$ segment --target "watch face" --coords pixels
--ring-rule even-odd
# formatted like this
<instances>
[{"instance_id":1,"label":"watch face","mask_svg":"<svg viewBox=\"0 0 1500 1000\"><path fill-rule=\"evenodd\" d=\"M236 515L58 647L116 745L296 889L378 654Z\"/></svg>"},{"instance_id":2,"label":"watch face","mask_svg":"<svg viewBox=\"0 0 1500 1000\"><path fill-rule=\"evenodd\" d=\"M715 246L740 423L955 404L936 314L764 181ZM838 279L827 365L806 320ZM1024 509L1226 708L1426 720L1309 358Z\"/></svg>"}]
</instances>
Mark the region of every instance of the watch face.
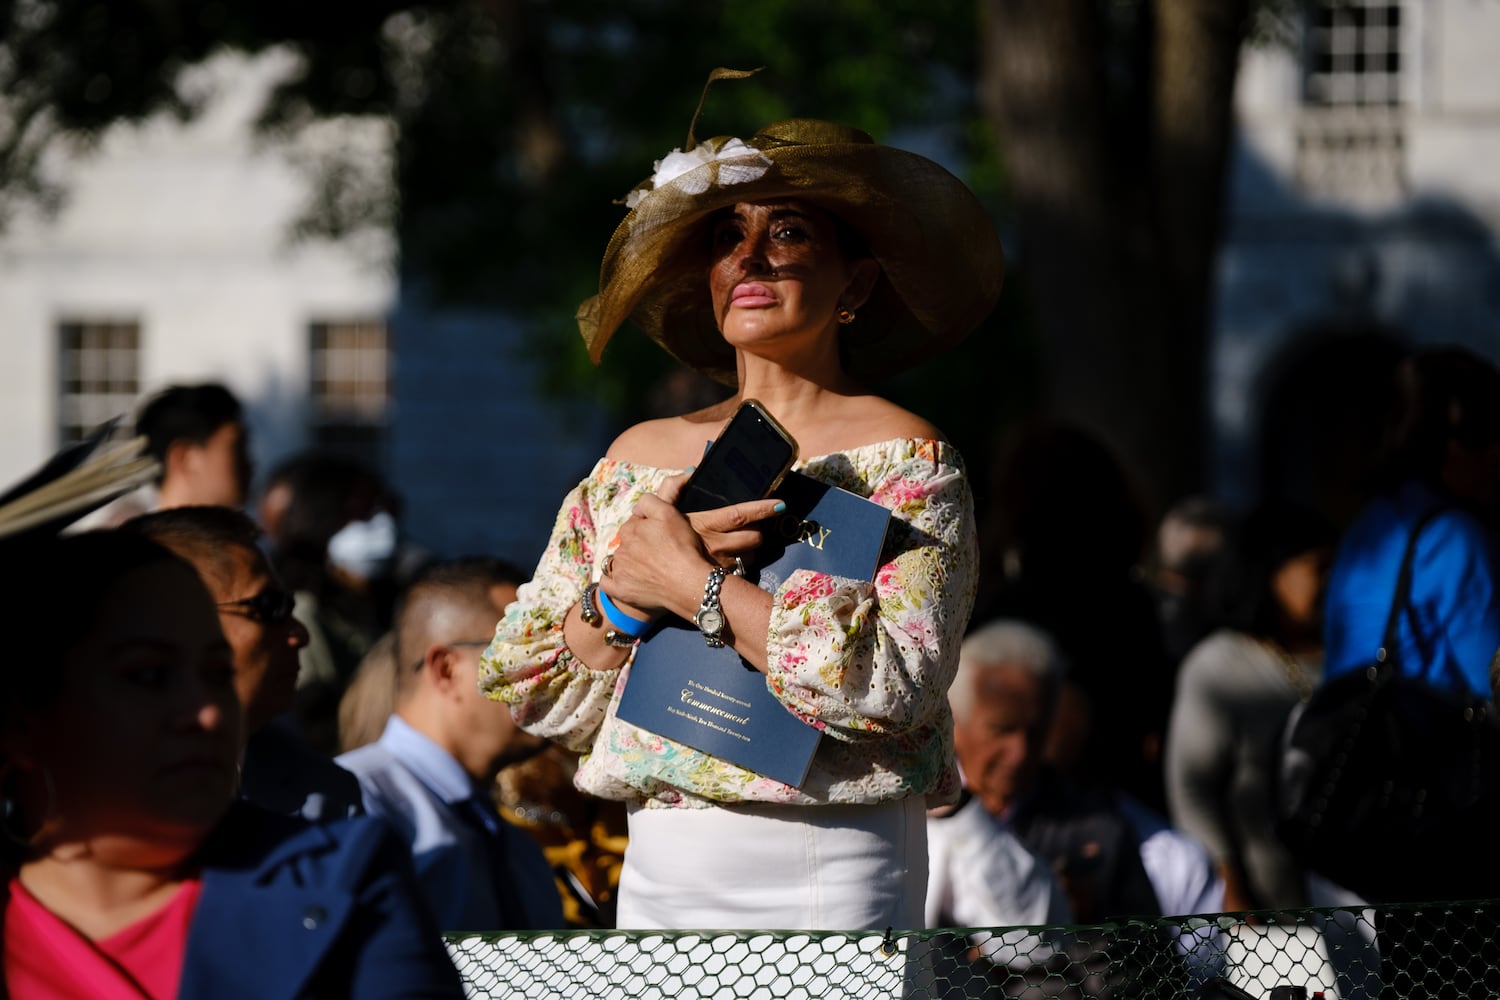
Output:
<instances>
[{"instance_id":1,"label":"watch face","mask_svg":"<svg viewBox=\"0 0 1500 1000\"><path fill-rule=\"evenodd\" d=\"M703 633L710 635L716 635L723 630L724 618L721 612L716 609L706 609L700 611L696 618L695 623Z\"/></svg>"}]
</instances>

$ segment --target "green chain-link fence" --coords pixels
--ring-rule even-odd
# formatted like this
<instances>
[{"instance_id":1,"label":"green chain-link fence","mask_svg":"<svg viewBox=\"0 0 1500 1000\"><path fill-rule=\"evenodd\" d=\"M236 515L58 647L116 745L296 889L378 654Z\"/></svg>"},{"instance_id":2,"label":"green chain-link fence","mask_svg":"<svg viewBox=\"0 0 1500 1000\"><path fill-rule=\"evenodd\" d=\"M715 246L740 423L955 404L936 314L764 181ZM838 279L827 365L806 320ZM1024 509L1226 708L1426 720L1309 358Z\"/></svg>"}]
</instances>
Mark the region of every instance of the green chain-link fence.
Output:
<instances>
[{"instance_id":1,"label":"green chain-link fence","mask_svg":"<svg viewBox=\"0 0 1500 1000\"><path fill-rule=\"evenodd\" d=\"M710 1000L816 1000L820 998L940 1000L986 997L1049 998L1192 998L1196 1000L1260 1000L1287 986L1332 1000L1500 996L1500 902L1467 902L1357 909L1312 909L1293 912L1127 921L1097 926L876 933L663 931L658 932L595 931L448 936L448 945L471 997L540 1000Z\"/></svg>"}]
</instances>

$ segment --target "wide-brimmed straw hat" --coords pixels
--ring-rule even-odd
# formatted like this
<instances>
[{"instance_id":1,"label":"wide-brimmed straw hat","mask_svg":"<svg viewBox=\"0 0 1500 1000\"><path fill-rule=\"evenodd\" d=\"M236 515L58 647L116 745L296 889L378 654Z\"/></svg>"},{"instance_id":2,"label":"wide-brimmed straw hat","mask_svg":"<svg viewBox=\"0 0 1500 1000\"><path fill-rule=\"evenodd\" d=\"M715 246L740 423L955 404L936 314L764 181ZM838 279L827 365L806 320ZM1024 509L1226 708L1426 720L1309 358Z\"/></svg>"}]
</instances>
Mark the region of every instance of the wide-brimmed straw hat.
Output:
<instances>
[{"instance_id":1,"label":"wide-brimmed straw hat","mask_svg":"<svg viewBox=\"0 0 1500 1000\"><path fill-rule=\"evenodd\" d=\"M835 123L798 119L772 123L745 140L719 136L671 153L626 201L631 208L610 239L602 262L599 294L581 304L576 319L592 360L597 364L609 339L628 317L683 364L732 385L736 379L735 352L718 331L708 288L708 226L716 211L738 203L793 198L821 206L859 234L882 269L882 278L844 333L849 373L868 381L903 371L948 349L968 335L992 311L1002 284L1003 256L996 232L982 205L958 178L926 157L875 142L867 133Z\"/></svg>"}]
</instances>

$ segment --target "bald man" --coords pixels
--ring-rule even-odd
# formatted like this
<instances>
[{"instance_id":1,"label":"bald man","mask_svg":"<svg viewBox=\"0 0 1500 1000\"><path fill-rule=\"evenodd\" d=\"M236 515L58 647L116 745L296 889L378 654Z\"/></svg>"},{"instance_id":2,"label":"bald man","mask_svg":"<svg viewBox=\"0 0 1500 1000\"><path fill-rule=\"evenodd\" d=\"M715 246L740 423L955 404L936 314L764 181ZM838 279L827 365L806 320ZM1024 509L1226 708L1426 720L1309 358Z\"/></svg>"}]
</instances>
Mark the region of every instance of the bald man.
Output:
<instances>
[{"instance_id":1,"label":"bald man","mask_svg":"<svg viewBox=\"0 0 1500 1000\"><path fill-rule=\"evenodd\" d=\"M359 778L367 810L389 820L410 844L419 876L444 930L520 930L564 927L560 898L541 848L525 833L506 823L497 813L491 791L498 770L537 753L546 742L515 727L508 707L481 696L476 682L480 656L523 576L499 559L468 559L436 564L411 582L397 608L394 640L397 670L395 711L376 742L345 753L337 761Z\"/></svg>"}]
</instances>

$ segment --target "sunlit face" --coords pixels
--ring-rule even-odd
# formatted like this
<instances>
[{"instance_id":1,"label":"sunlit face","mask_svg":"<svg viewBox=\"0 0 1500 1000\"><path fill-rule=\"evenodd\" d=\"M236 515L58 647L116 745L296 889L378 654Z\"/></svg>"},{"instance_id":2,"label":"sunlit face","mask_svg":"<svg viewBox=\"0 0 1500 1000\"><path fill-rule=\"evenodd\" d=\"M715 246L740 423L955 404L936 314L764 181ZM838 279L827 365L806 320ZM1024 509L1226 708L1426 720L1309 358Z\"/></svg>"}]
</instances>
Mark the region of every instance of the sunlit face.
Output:
<instances>
[{"instance_id":1,"label":"sunlit face","mask_svg":"<svg viewBox=\"0 0 1500 1000\"><path fill-rule=\"evenodd\" d=\"M294 498L292 486L282 480L268 485L259 502L256 513L259 521L268 538L274 543L280 542L282 521Z\"/></svg>"},{"instance_id":2,"label":"sunlit face","mask_svg":"<svg viewBox=\"0 0 1500 1000\"><path fill-rule=\"evenodd\" d=\"M191 478L192 503L242 508L247 498L248 486L252 471L248 450L248 438L243 425L238 421L231 421L218 429L200 445L191 446L186 454L186 469Z\"/></svg>"},{"instance_id":3,"label":"sunlit face","mask_svg":"<svg viewBox=\"0 0 1500 1000\"><path fill-rule=\"evenodd\" d=\"M222 579L207 575L218 608L220 625L234 655L235 687L243 707L246 736L293 705L299 668L299 651L310 641L306 627L294 617L274 622L254 605L233 604L262 595L283 594L282 584L274 577L264 556L258 551L235 546L229 551L233 572Z\"/></svg>"},{"instance_id":4,"label":"sunlit face","mask_svg":"<svg viewBox=\"0 0 1500 1000\"><path fill-rule=\"evenodd\" d=\"M1323 595L1333 555L1331 548L1321 547L1300 554L1281 564L1272 575L1271 590L1283 620L1301 630L1316 630L1321 622Z\"/></svg>"},{"instance_id":5,"label":"sunlit face","mask_svg":"<svg viewBox=\"0 0 1500 1000\"><path fill-rule=\"evenodd\" d=\"M801 201L739 203L717 220L711 230L709 283L715 316L726 340L734 347L772 354L836 349L836 314L840 308L857 308L862 302L877 266L871 259L852 263L845 259L832 215Z\"/></svg>"},{"instance_id":6,"label":"sunlit face","mask_svg":"<svg viewBox=\"0 0 1500 1000\"><path fill-rule=\"evenodd\" d=\"M47 768L55 795L53 835L60 841L111 838L151 843L196 841L217 822L237 795L240 711L233 683L233 659L208 592L190 566L163 560L128 573L113 587L84 637L68 647L62 658L60 691L48 707L29 716L18 739L28 764Z\"/></svg>"},{"instance_id":7,"label":"sunlit face","mask_svg":"<svg viewBox=\"0 0 1500 1000\"><path fill-rule=\"evenodd\" d=\"M1043 758L1050 718L1043 682L1024 668L1000 665L981 669L969 675L974 685L972 706L967 716L955 725L955 751L968 788L992 814L1001 814L1030 788Z\"/></svg>"}]
</instances>

